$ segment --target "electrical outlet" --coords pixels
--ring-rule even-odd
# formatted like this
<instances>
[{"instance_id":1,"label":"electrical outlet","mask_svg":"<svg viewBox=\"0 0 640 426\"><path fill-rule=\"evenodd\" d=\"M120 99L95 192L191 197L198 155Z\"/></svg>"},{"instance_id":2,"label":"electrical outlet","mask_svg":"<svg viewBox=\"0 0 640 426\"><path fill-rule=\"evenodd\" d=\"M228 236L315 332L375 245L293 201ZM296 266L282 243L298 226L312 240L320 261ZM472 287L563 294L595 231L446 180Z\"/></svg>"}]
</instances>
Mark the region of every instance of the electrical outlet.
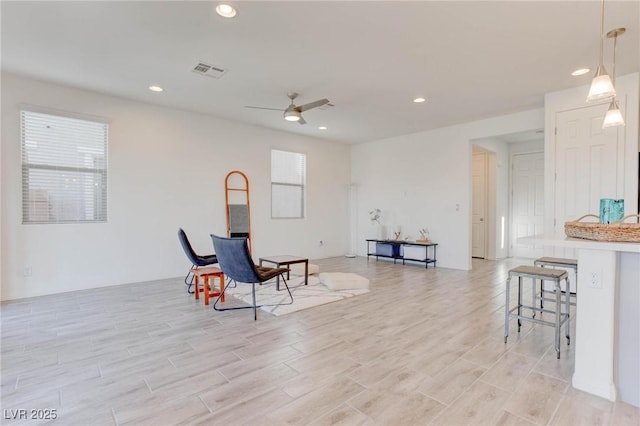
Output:
<instances>
[{"instance_id":1,"label":"electrical outlet","mask_svg":"<svg viewBox=\"0 0 640 426\"><path fill-rule=\"evenodd\" d=\"M28 277L32 276L32 267L28 266L23 268L23 275L24 277Z\"/></svg>"},{"instance_id":2,"label":"electrical outlet","mask_svg":"<svg viewBox=\"0 0 640 426\"><path fill-rule=\"evenodd\" d=\"M603 288L602 287L602 273L598 271L591 271L588 276L588 283L589 287L599 289Z\"/></svg>"}]
</instances>

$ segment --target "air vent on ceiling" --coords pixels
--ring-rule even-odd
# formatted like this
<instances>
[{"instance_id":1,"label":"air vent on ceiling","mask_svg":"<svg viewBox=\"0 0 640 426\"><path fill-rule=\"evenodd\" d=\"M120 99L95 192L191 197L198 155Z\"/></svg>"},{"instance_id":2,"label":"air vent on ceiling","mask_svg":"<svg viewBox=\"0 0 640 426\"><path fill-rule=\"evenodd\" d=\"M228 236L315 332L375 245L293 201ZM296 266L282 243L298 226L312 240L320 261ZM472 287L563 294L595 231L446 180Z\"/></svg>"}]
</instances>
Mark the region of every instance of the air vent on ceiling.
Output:
<instances>
[{"instance_id":1,"label":"air vent on ceiling","mask_svg":"<svg viewBox=\"0 0 640 426\"><path fill-rule=\"evenodd\" d=\"M191 70L198 74L217 79L221 78L227 71L227 70L202 62L200 62Z\"/></svg>"}]
</instances>

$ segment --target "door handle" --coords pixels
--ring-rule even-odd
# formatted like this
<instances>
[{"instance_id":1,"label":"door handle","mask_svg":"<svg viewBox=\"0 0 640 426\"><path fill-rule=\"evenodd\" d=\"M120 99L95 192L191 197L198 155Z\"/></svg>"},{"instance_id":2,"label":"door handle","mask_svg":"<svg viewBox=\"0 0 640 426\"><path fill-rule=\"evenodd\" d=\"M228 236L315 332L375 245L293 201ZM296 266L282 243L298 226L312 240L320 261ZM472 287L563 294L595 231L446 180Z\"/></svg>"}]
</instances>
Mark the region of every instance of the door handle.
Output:
<instances>
[{"instance_id":1,"label":"door handle","mask_svg":"<svg viewBox=\"0 0 640 426\"><path fill-rule=\"evenodd\" d=\"M482 218L479 219L480 223L481 222L485 220Z\"/></svg>"}]
</instances>

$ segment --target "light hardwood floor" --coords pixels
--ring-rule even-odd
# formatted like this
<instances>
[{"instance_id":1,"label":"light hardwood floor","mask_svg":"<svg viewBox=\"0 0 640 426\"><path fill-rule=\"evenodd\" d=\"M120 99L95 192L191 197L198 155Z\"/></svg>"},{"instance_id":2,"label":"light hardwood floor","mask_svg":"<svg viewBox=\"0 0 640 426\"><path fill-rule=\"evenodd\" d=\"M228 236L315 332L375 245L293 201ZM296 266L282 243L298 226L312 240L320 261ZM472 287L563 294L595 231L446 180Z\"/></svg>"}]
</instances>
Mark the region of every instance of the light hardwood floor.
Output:
<instances>
[{"instance_id":1,"label":"light hardwood floor","mask_svg":"<svg viewBox=\"0 0 640 426\"><path fill-rule=\"evenodd\" d=\"M32 423L7 419L19 409L56 409L58 425L271 424L413 425L640 425L640 409L623 403L612 403L570 387L574 351L563 342L561 360L555 359L552 328L526 324L518 335L514 326L507 344L503 344L504 284L508 269L526 261L514 259L495 262L474 260L472 272L397 265L365 259L330 258L315 261L323 271L354 272L371 279L371 293L277 318L261 312L255 323L249 310L217 312L188 296L181 278L125 285L29 299L2 304L2 424Z\"/></svg>"}]
</instances>

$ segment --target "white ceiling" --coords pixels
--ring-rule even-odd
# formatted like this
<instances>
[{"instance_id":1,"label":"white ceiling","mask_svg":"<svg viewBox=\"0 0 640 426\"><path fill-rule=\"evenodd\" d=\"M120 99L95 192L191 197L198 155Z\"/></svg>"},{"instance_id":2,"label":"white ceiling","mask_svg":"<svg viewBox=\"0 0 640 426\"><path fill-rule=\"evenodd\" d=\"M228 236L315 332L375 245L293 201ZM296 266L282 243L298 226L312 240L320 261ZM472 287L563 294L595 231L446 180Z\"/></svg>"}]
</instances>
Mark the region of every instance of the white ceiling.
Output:
<instances>
[{"instance_id":1,"label":"white ceiling","mask_svg":"<svg viewBox=\"0 0 640 426\"><path fill-rule=\"evenodd\" d=\"M200 1L128 2L56 2L2 1L2 70L141 101L206 113L261 126L355 144L543 106L543 93L588 84L592 76L570 77L570 71L580 66L596 67L601 4L597 1L412 1L343 2L335 1L234 1L239 13L235 19L223 19L214 12L215 2ZM640 71L640 1L606 1L605 30L623 26L628 30L618 41L618 75ZM287 91L299 91L298 105L326 97L336 107L305 112L306 126L284 121L280 112L248 109L244 105L284 108L288 105ZM220 80L194 74L191 70L200 60L229 70ZM611 72L612 40L606 40L606 64ZM153 83L166 89L160 95L146 89ZM412 99L420 94L429 100L423 104L413 104ZM327 131L318 130L319 125L329 126Z\"/></svg>"}]
</instances>

